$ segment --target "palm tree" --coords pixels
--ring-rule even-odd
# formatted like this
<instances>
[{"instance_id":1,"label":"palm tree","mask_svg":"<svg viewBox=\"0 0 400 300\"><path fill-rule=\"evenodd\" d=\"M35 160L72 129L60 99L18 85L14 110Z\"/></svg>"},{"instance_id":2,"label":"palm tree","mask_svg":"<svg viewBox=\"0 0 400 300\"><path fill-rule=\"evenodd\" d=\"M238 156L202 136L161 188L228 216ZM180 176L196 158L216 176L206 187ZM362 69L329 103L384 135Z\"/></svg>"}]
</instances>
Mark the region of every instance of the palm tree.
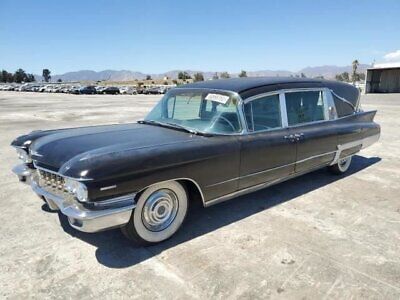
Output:
<instances>
[{"instance_id":1,"label":"palm tree","mask_svg":"<svg viewBox=\"0 0 400 300\"><path fill-rule=\"evenodd\" d=\"M359 61L357 59L352 62L352 79L354 85L355 81L357 81L358 78L357 69L359 65Z\"/></svg>"},{"instance_id":2,"label":"palm tree","mask_svg":"<svg viewBox=\"0 0 400 300\"><path fill-rule=\"evenodd\" d=\"M51 71L48 69L43 69L42 74L42 76L45 82L49 82L51 78Z\"/></svg>"}]
</instances>

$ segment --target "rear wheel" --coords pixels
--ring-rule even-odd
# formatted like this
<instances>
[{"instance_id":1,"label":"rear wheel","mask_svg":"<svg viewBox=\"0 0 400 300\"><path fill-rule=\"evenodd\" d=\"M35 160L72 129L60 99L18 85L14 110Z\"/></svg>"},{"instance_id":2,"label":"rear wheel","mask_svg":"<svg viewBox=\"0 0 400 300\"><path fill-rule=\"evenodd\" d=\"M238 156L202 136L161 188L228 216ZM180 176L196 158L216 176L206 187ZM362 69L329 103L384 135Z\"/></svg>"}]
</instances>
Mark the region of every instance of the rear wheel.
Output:
<instances>
[{"instance_id":1,"label":"rear wheel","mask_svg":"<svg viewBox=\"0 0 400 300\"><path fill-rule=\"evenodd\" d=\"M188 200L185 188L179 183L175 181L171 181L153 185L148 188L142 193L137 201L137 205L132 213L130 220L122 229L123 234L129 239L134 241L139 244L146 245L163 241L171 237L180 227L185 219L188 207Z\"/></svg>"},{"instance_id":2,"label":"rear wheel","mask_svg":"<svg viewBox=\"0 0 400 300\"><path fill-rule=\"evenodd\" d=\"M339 175L345 173L349 168L352 160L352 156L341 159L339 159L338 163L328 167L329 171L333 173Z\"/></svg>"}]
</instances>

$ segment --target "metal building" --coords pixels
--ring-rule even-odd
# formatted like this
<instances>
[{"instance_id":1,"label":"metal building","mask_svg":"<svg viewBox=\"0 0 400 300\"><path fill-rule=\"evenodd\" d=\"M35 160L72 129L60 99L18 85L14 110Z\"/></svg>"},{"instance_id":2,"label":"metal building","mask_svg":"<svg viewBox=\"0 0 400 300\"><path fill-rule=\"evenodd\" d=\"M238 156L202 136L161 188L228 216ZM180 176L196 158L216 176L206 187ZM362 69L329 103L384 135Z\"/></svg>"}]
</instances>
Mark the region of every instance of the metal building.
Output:
<instances>
[{"instance_id":1,"label":"metal building","mask_svg":"<svg viewBox=\"0 0 400 300\"><path fill-rule=\"evenodd\" d=\"M366 88L365 93L400 93L400 62L395 63L391 63L375 64L372 68L367 69L366 78Z\"/></svg>"}]
</instances>

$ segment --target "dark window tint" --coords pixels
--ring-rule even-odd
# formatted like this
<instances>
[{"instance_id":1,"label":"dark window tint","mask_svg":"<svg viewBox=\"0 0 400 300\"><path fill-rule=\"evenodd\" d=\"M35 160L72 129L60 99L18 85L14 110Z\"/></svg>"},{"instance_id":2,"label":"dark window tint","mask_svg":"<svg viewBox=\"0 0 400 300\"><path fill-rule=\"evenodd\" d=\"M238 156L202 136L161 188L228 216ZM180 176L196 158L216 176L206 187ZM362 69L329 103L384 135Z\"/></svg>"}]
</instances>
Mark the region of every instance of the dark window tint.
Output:
<instances>
[{"instance_id":1,"label":"dark window tint","mask_svg":"<svg viewBox=\"0 0 400 300\"><path fill-rule=\"evenodd\" d=\"M288 125L294 125L298 124L311 122L315 121L324 120L324 112L323 95L322 91L307 91L303 92L295 92L285 93L286 105L288 120Z\"/></svg>"},{"instance_id":2,"label":"dark window tint","mask_svg":"<svg viewBox=\"0 0 400 300\"><path fill-rule=\"evenodd\" d=\"M246 120L250 131L269 130L267 129L277 128L282 126L281 121L280 106L279 99L279 95L271 95L251 101L244 106Z\"/></svg>"},{"instance_id":3,"label":"dark window tint","mask_svg":"<svg viewBox=\"0 0 400 300\"><path fill-rule=\"evenodd\" d=\"M338 117L342 117L353 114L354 113L354 109L353 106L337 97L334 94L333 97L335 105L337 111Z\"/></svg>"}]
</instances>

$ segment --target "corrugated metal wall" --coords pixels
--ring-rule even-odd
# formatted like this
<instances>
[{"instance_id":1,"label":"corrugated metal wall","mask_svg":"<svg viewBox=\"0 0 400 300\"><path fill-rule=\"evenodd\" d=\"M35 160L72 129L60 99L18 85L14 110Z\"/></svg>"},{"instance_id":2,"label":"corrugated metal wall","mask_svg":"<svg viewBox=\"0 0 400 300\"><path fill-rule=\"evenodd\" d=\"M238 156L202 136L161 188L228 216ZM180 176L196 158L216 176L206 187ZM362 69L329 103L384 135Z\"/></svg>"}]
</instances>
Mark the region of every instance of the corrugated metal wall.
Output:
<instances>
[{"instance_id":1,"label":"corrugated metal wall","mask_svg":"<svg viewBox=\"0 0 400 300\"><path fill-rule=\"evenodd\" d=\"M400 93L400 68L395 68L391 69L371 69L367 71L367 86L366 93Z\"/></svg>"}]
</instances>

